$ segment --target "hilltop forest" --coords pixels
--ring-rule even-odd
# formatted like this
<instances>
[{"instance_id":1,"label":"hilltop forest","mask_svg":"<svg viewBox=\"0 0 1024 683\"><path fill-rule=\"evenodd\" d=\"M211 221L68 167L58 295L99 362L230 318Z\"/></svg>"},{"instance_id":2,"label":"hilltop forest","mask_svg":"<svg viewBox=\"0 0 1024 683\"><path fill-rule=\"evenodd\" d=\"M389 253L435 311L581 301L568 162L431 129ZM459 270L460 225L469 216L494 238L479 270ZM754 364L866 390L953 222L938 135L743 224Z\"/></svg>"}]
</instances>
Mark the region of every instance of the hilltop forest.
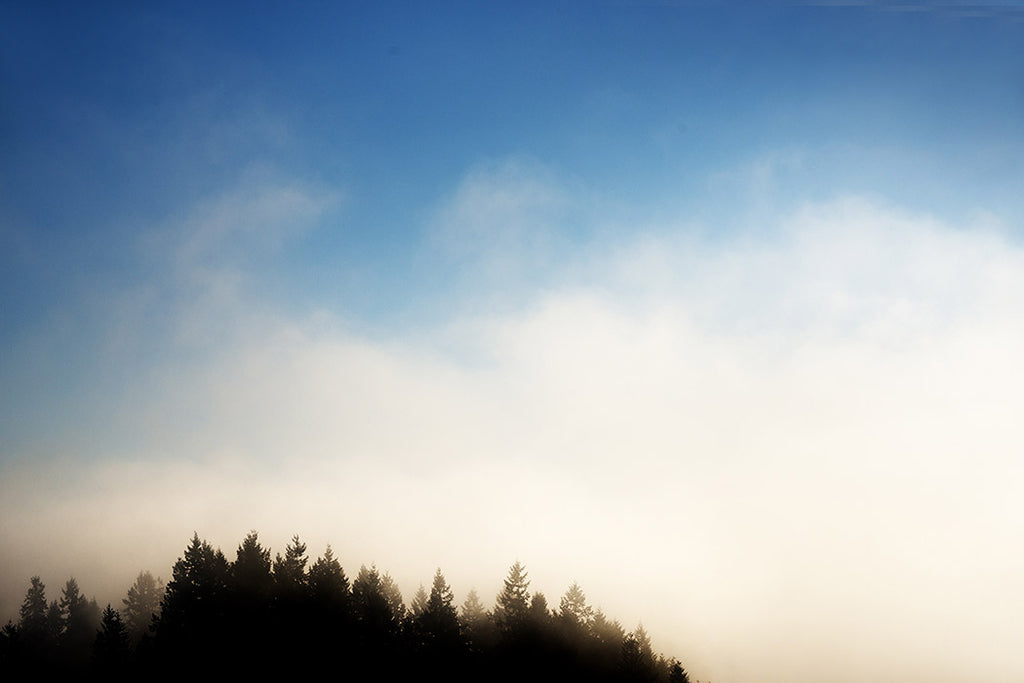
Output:
<instances>
[{"instance_id":1,"label":"hilltop forest","mask_svg":"<svg viewBox=\"0 0 1024 683\"><path fill-rule=\"evenodd\" d=\"M74 577L65 582L59 599L48 600L40 577L32 577L16 622L12 619L0 631L0 677L29 676L38 679L85 672L106 679L230 676L303 676L327 673L342 680L567 681L686 683L691 680L679 661L653 652L648 634L641 625L631 632L588 604L583 590L574 582L554 607L541 592L530 593L527 569L518 562L511 566L491 609L487 610L474 589L458 607L451 588L439 568L427 590L422 584L407 605L390 574L364 565L351 580L329 547L310 565L305 546L296 535L275 558L251 531L238 546L233 561L195 534L174 566L166 586L148 571L141 572L117 608L85 598Z\"/></svg>"}]
</instances>

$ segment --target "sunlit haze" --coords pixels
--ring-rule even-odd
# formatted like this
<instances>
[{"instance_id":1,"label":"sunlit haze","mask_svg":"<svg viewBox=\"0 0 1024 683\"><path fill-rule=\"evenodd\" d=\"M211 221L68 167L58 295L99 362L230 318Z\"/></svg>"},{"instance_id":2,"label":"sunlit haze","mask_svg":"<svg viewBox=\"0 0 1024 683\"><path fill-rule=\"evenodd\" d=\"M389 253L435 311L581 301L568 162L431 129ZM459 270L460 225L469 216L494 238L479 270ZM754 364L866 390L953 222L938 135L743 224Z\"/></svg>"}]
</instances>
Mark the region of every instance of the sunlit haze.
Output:
<instances>
[{"instance_id":1,"label":"sunlit haze","mask_svg":"<svg viewBox=\"0 0 1024 683\"><path fill-rule=\"evenodd\" d=\"M70 576L101 603L118 603L141 569L166 579L194 532L229 555L251 529L277 553L298 533L315 558L329 543L349 575L372 563L394 576L407 599L441 567L460 602L473 587L488 607L517 559L552 603L576 580L592 603L631 628L642 622L657 650L680 658L695 679L718 682L1024 681L1024 392L1024 9L1015 2L623 2L246 4L233 9L171 4L4 3L0 22L0 623L14 618L33 574L55 591Z\"/></svg>"}]
</instances>

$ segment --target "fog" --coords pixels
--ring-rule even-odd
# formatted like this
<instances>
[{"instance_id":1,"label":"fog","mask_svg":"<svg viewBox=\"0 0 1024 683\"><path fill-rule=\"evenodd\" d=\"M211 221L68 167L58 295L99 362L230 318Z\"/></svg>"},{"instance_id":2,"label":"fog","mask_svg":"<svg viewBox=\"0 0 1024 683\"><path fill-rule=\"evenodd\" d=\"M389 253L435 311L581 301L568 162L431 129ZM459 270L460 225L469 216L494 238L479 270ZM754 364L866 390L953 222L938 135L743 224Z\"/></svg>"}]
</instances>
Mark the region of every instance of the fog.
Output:
<instances>
[{"instance_id":1,"label":"fog","mask_svg":"<svg viewBox=\"0 0 1024 683\"><path fill-rule=\"evenodd\" d=\"M460 603L473 587L489 607L510 564L519 559L551 603L577 580L591 601L629 629L642 621L658 651L680 657L695 679L719 681L1020 681L1024 569L1021 436L1024 324L1024 250L990 217L953 225L867 200L846 197L770 217L774 228L706 240L666 223L570 247L533 235L511 235L495 253L477 244L469 254L484 292L494 258L504 259L503 277L521 277L516 296L485 307L476 299L452 303L450 312L412 330L367 330L332 312L267 303L251 285L245 265L209 259L212 247L179 251L161 286L179 294L168 325L181 352L163 356L85 414L103 416L18 438L19 456L0 464L0 617L14 617L31 575L42 576L51 599L73 574L86 594L117 605L141 568L165 578L194 531L229 555L251 528L277 553L298 532L315 558L330 543L349 577L372 562L396 578L407 600L441 566ZM439 213L436 249L445 249L454 223L482 200L464 187ZM139 312L119 302L104 323L111 338L136 330ZM215 345L188 347L189 330L217 330ZM287 194L292 210L316 213L323 204Z\"/></svg>"}]
</instances>

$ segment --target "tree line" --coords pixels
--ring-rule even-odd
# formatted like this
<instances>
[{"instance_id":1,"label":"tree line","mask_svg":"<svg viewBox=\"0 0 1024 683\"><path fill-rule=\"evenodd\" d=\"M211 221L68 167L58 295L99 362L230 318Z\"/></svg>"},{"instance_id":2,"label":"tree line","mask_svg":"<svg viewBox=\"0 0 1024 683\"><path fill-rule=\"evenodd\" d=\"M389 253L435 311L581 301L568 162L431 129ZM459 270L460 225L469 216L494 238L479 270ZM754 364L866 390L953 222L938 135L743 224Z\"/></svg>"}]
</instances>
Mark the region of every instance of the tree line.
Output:
<instances>
[{"instance_id":1,"label":"tree line","mask_svg":"<svg viewBox=\"0 0 1024 683\"><path fill-rule=\"evenodd\" d=\"M108 604L102 611L94 599L86 599L74 578L67 580L59 600L47 601L45 586L37 575L31 578L17 621L11 620L0 631L0 674L47 676L84 671L107 678L302 675L326 670L345 680L444 680L448 681L583 680L614 683L689 683L690 678L678 659L655 653L642 624L630 632L588 603L582 589L574 582L553 608L542 592L530 592L527 569L518 561L511 566L491 609L486 609L474 588L459 607L440 568L435 573L428 591L422 584L407 605L389 573L363 565L351 581L328 545L324 553L310 564L306 546L297 535L274 557L252 531L240 543L232 561L196 534L174 564L166 586L148 570L140 573L117 609Z\"/></svg>"}]
</instances>

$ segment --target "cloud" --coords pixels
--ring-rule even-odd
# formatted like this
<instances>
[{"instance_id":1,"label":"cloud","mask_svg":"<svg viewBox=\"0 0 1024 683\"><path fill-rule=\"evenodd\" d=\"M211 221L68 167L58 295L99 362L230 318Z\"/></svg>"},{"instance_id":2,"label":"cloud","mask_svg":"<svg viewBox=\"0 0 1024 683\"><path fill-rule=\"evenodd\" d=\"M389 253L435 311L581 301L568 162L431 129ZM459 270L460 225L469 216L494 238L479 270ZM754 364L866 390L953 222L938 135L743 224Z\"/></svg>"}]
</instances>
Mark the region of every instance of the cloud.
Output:
<instances>
[{"instance_id":1,"label":"cloud","mask_svg":"<svg viewBox=\"0 0 1024 683\"><path fill-rule=\"evenodd\" d=\"M565 178L536 160L525 158L511 158L479 165L466 174L453 193L438 209L431 225L429 241L434 251L456 267L468 269L474 278L504 281L511 277L520 278L541 275L552 267L551 259L561 254L572 241L573 233L569 224L583 210L577 188L570 187Z\"/></svg>"},{"instance_id":2,"label":"cloud","mask_svg":"<svg viewBox=\"0 0 1024 683\"><path fill-rule=\"evenodd\" d=\"M1020 549L1024 471L1018 455L1024 296L1024 251L995 224L956 226L861 199L839 199L770 218L772 229L712 239L684 232L637 230L635 239L592 240L565 262L558 241L531 237L531 216L555 233L575 199L517 166L470 174L434 227L486 263L491 233L511 260L539 254L548 269L566 268L513 309L464 308L431 330L381 339L358 335L328 311L295 313L244 295L231 297L226 333L199 358L177 358L139 384L97 452L83 452L68 433L63 458L6 466L0 489L4 575L15 583L46 567L55 586L72 570L86 588L119 571L104 587L115 600L143 566L164 574L194 529L228 551L253 527L277 550L297 531L317 554L330 541L350 572L371 561L391 571L410 592L439 565L461 594L474 586L488 600L512 560L522 559L551 601L576 579L596 603L631 627L641 618L661 650L686 656L689 668L715 680L755 680L767 671L787 680L813 680L826 669L837 682L872 676L911 680L1019 677ZM190 260L225 248L250 225L228 208L247 203L231 196L184 223ZM286 190L271 194L260 214L272 241L294 212L316 217L320 203Z\"/></svg>"}]
</instances>

